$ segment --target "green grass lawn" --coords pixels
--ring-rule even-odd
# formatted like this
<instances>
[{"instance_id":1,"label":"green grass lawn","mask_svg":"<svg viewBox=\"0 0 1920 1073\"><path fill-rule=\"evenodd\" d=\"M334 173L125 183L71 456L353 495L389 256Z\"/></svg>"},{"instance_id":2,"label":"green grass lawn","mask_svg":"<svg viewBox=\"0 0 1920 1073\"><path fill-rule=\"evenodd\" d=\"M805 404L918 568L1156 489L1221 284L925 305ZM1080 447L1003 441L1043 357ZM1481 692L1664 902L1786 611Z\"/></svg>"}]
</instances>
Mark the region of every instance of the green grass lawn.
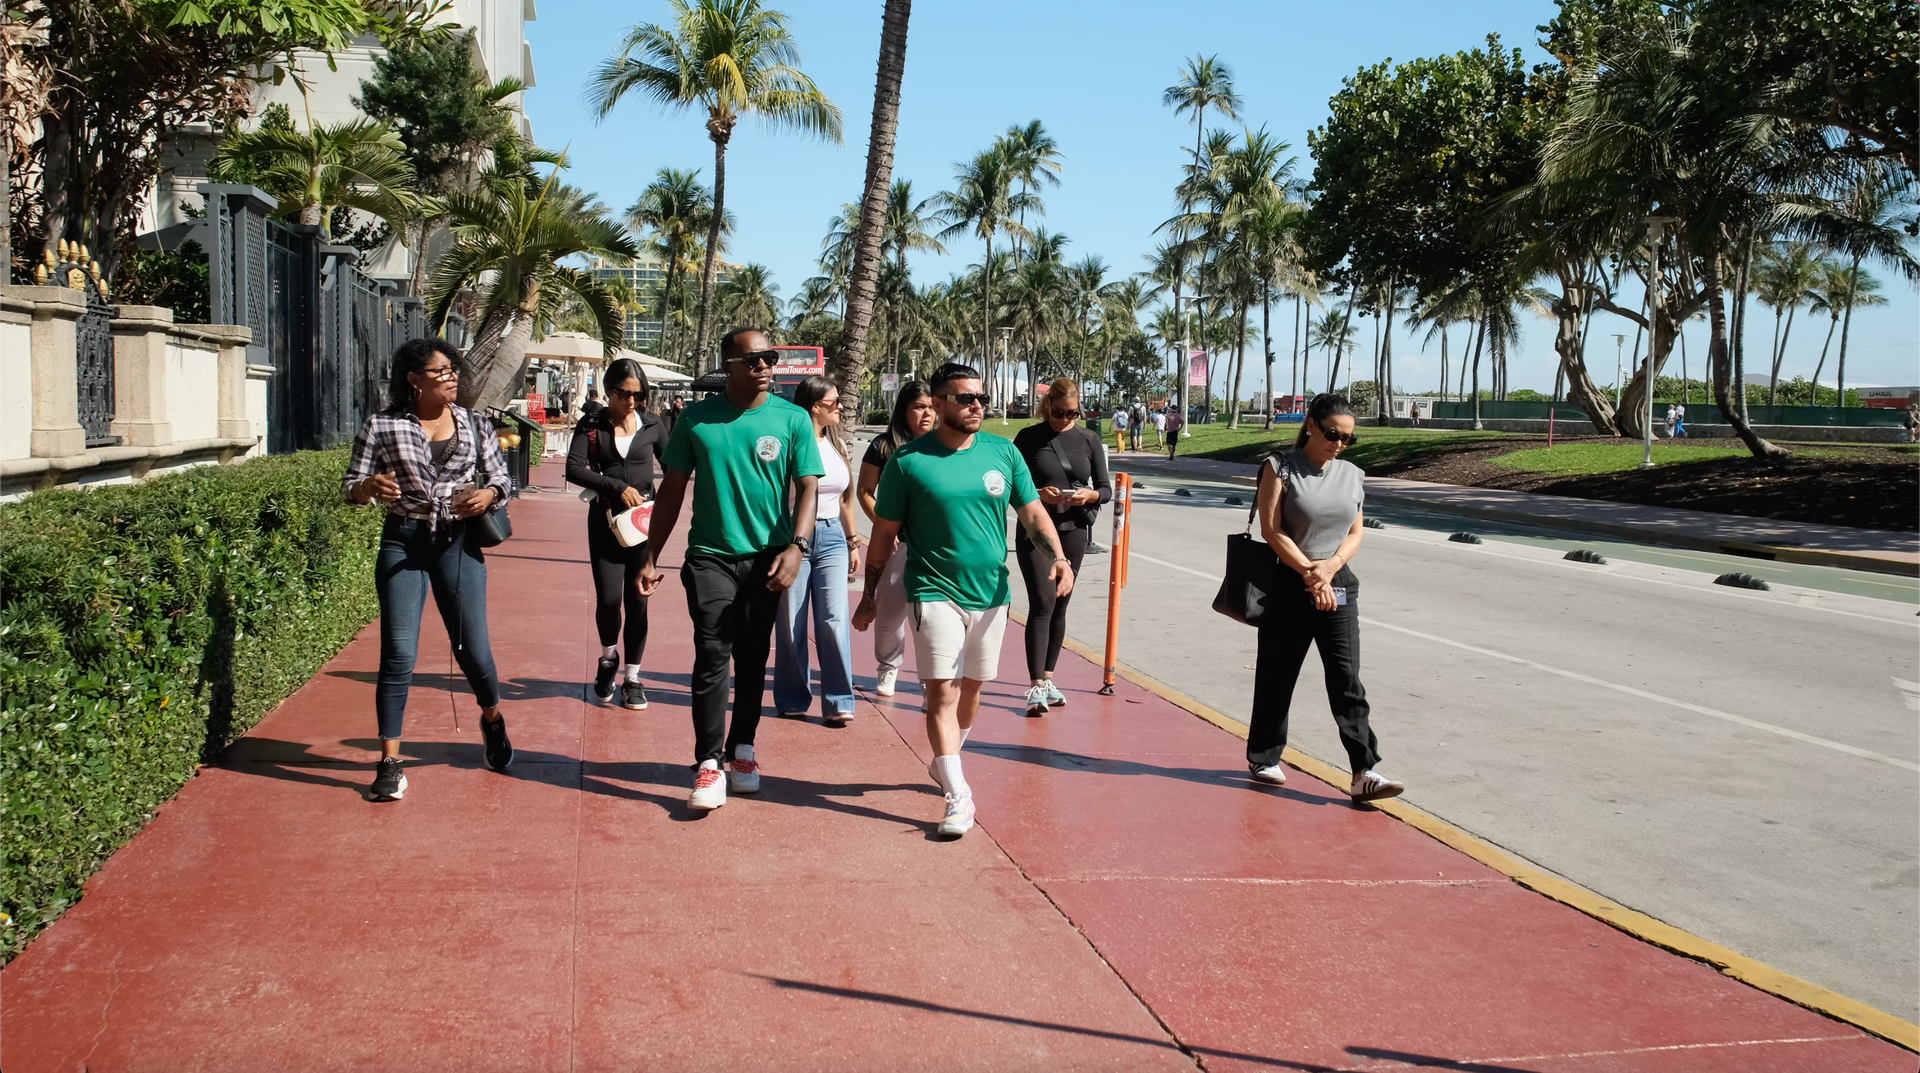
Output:
<instances>
[{"instance_id":1,"label":"green grass lawn","mask_svg":"<svg viewBox=\"0 0 1920 1073\"><path fill-rule=\"evenodd\" d=\"M1425 454L1436 453L1466 442L1503 438L1506 434L1494 432L1451 431L1363 426L1356 430L1360 441L1341 456L1364 468L1413 459ZM1263 430L1258 423L1235 430L1222 423L1191 426L1192 436L1181 441L1178 456L1255 463L1279 446L1290 445L1298 434L1300 424L1277 425L1270 431Z\"/></svg>"},{"instance_id":2,"label":"green grass lawn","mask_svg":"<svg viewBox=\"0 0 1920 1073\"><path fill-rule=\"evenodd\" d=\"M1573 443L1514 451L1488 459L1493 464L1521 471L1561 476L1586 475L1630 470L1638 467L1644 456L1643 445L1635 441L1615 444ZM1745 456L1750 453L1736 441L1726 441L1726 445L1677 445L1655 444L1651 452L1656 464L1675 464Z\"/></svg>"}]
</instances>

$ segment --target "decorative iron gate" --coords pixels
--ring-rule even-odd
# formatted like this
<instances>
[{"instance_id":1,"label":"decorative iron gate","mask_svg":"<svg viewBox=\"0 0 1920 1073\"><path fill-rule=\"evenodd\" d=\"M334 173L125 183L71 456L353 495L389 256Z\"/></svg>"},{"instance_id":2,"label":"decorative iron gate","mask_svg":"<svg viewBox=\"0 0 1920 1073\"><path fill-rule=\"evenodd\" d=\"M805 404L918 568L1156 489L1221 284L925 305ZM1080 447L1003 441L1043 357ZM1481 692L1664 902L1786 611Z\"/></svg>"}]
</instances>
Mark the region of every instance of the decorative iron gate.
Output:
<instances>
[{"instance_id":1,"label":"decorative iron gate","mask_svg":"<svg viewBox=\"0 0 1920 1073\"><path fill-rule=\"evenodd\" d=\"M110 433L115 414L115 386L111 322L116 310L109 302L96 264L89 261L87 249L79 243L59 242L60 257L51 270L35 273L48 285L67 287L84 295L86 310L76 323L76 379L78 420L85 433L85 447L117 446L120 438Z\"/></svg>"}]
</instances>

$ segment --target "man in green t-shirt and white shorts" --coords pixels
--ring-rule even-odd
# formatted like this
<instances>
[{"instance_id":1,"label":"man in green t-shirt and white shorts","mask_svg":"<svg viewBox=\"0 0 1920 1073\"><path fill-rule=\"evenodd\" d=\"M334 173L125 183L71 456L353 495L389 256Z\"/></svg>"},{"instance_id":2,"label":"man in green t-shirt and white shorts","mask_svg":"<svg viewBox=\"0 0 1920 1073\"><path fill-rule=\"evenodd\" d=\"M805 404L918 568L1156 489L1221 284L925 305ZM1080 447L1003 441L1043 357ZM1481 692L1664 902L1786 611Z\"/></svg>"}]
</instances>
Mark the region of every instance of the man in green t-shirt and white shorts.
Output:
<instances>
[{"instance_id":1,"label":"man in green t-shirt and white shorts","mask_svg":"<svg viewBox=\"0 0 1920 1073\"><path fill-rule=\"evenodd\" d=\"M1026 463L1011 441L979 430L988 399L976 370L950 362L935 373L930 386L941 416L932 433L896 448L884 468L876 491L866 588L852 621L862 631L875 619L874 594L901 532L908 542L905 587L919 676L924 686L926 727L935 758L929 770L945 793L946 811L938 829L942 835L961 836L974 825L975 807L958 755L977 713L981 688L996 676L1010 595L1006 562L1006 511L1011 505L1035 544L1055 556L1049 574L1060 597L1070 593L1074 579L1051 519L1038 498Z\"/></svg>"},{"instance_id":2,"label":"man in green t-shirt and white shorts","mask_svg":"<svg viewBox=\"0 0 1920 1073\"><path fill-rule=\"evenodd\" d=\"M662 579L656 560L677 523L690 478L694 478L692 517L681 575L692 620L695 650L690 689L696 758L690 809L707 811L724 805L728 792L755 793L761 785L754 745L764 691L767 661L781 593L792 584L815 524L817 478L824 473L809 413L769 391L778 355L761 332L742 328L727 334L719 344L726 375L726 390L687 407L675 423L662 456L664 475L652 512L646 561L638 578L643 595L651 596ZM736 678L732 722L726 720L729 659Z\"/></svg>"}]
</instances>

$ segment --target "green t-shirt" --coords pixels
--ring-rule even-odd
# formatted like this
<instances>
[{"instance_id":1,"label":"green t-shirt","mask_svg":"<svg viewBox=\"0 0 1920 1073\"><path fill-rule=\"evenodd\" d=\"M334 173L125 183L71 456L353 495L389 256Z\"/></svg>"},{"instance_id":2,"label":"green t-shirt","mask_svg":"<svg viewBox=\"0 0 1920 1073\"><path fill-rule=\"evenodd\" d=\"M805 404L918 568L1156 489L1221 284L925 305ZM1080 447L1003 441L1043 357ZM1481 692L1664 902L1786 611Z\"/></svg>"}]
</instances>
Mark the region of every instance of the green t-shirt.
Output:
<instances>
[{"instance_id":1,"label":"green t-shirt","mask_svg":"<svg viewBox=\"0 0 1920 1073\"><path fill-rule=\"evenodd\" d=\"M884 468L876 491L875 515L886 520L901 522L907 546L905 593L911 601L949 601L968 610L983 610L1009 603L1006 524L1008 505L1019 507L1037 498L1029 469L1010 439L977 432L970 447L957 451L942 446L937 435L925 435L896 449Z\"/></svg>"},{"instance_id":2,"label":"green t-shirt","mask_svg":"<svg viewBox=\"0 0 1920 1073\"><path fill-rule=\"evenodd\" d=\"M664 467L694 476L693 508L688 540L688 552L734 558L750 556L792 537L792 515L788 508L788 485L799 477L824 475L811 419L806 411L775 395L751 411L738 409L719 393L687 407L676 422L662 457Z\"/></svg>"}]
</instances>

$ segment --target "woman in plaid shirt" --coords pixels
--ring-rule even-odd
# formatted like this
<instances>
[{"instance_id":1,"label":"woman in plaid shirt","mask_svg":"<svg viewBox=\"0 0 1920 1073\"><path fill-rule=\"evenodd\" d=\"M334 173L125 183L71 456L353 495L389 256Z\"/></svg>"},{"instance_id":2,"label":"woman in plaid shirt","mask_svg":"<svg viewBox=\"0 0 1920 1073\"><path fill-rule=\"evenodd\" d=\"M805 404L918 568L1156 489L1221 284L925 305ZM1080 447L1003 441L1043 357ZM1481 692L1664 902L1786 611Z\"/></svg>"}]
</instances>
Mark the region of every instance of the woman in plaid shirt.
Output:
<instances>
[{"instance_id":1,"label":"woman in plaid shirt","mask_svg":"<svg viewBox=\"0 0 1920 1073\"><path fill-rule=\"evenodd\" d=\"M376 693L376 712L383 753L369 796L374 801L399 800L408 786L399 757L404 711L417 652L420 622L430 588L460 665L482 708L481 725L487 764L503 772L514 758L499 705L498 681L488 641L485 562L480 548L467 540L465 520L488 510L511 492L511 482L490 424L456 403L458 351L441 339L415 339L403 345L395 355L388 410L372 415L356 439L341 491L354 504L382 503L387 511L377 563L376 581L381 613L381 660Z\"/></svg>"}]
</instances>

